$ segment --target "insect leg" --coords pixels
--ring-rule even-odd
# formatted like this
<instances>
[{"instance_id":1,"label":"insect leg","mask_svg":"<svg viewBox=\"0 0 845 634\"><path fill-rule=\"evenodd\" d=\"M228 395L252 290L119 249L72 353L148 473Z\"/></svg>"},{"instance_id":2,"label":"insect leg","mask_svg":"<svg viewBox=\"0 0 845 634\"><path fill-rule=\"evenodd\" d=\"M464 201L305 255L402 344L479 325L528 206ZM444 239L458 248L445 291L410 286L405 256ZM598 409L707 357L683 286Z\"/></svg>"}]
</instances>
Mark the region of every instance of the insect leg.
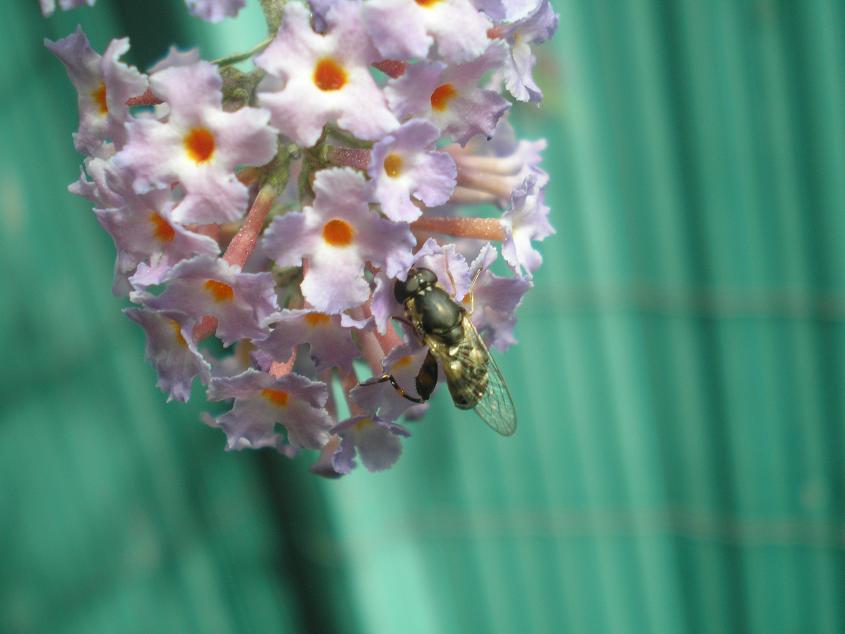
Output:
<instances>
[{"instance_id":1,"label":"insect leg","mask_svg":"<svg viewBox=\"0 0 845 634\"><path fill-rule=\"evenodd\" d=\"M411 334L422 344L422 340L419 335L419 334L413 324L405 318L397 316L391 316L392 319L398 321L407 327L407 333Z\"/></svg>"},{"instance_id":2,"label":"insect leg","mask_svg":"<svg viewBox=\"0 0 845 634\"><path fill-rule=\"evenodd\" d=\"M417 392L423 400L428 400L437 384L438 376L438 368L437 361L430 349L429 350L420 369L415 381Z\"/></svg>"},{"instance_id":3,"label":"insect leg","mask_svg":"<svg viewBox=\"0 0 845 634\"><path fill-rule=\"evenodd\" d=\"M385 374L380 377L371 379L365 382L363 385L369 385L381 383L389 381L394 389L404 398L415 403L423 403L428 399L424 398L416 397L410 395L400 386L392 375L388 374Z\"/></svg>"}]
</instances>

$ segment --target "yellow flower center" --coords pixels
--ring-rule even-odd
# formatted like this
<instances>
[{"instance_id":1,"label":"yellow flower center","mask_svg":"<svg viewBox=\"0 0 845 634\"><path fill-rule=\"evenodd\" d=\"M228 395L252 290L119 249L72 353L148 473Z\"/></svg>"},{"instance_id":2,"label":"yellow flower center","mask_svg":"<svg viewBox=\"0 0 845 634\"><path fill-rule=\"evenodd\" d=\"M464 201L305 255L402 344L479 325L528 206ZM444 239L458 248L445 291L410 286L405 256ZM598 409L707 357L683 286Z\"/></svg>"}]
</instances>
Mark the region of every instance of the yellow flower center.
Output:
<instances>
[{"instance_id":1,"label":"yellow flower center","mask_svg":"<svg viewBox=\"0 0 845 634\"><path fill-rule=\"evenodd\" d=\"M401 173L403 165L402 157L397 154L391 153L386 156L384 162L384 170L387 175L392 178L398 177Z\"/></svg>"},{"instance_id":2,"label":"yellow flower center","mask_svg":"<svg viewBox=\"0 0 845 634\"><path fill-rule=\"evenodd\" d=\"M179 346L183 347L187 347L187 343L182 334L180 324L176 321L172 319L168 319L168 324L172 329L174 333L177 342Z\"/></svg>"}]
</instances>

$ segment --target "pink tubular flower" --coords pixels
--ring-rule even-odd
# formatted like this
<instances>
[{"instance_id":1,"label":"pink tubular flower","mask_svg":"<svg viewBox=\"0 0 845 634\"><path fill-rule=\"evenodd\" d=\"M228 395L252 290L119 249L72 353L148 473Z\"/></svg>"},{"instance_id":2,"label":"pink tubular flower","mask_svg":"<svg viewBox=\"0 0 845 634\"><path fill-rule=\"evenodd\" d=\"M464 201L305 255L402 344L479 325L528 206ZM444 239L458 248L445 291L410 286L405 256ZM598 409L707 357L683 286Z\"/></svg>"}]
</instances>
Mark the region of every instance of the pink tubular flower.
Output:
<instances>
[{"instance_id":1,"label":"pink tubular flower","mask_svg":"<svg viewBox=\"0 0 845 634\"><path fill-rule=\"evenodd\" d=\"M373 140L398 127L398 122L388 109L383 95L370 73L369 65L378 59L378 54L370 42L360 16L361 6L348 0L339 0L326 14L327 33L317 33L310 27L308 10L302 4L292 3L286 6L282 25L275 39L255 60L256 64L269 73L270 79L259 87L258 102L271 112L272 122L281 132L299 145L309 147L317 141L325 124L334 123L362 139Z\"/></svg>"},{"instance_id":2,"label":"pink tubular flower","mask_svg":"<svg viewBox=\"0 0 845 634\"><path fill-rule=\"evenodd\" d=\"M281 448L284 444L274 426L279 422L287 431L287 443L295 448L320 449L326 442L333 422L324 408L328 397L327 387L324 383L311 381L305 377L291 373L278 378L253 369L249 369L233 377L215 377L210 383L208 397L212 401L228 399L234 399L233 409L217 418L217 423L224 431L228 437L227 449L256 448L270 446Z\"/></svg>"},{"instance_id":3,"label":"pink tubular flower","mask_svg":"<svg viewBox=\"0 0 845 634\"><path fill-rule=\"evenodd\" d=\"M405 0L368 0L364 6L364 14L374 43L384 58L393 59L425 58L435 41L438 54L448 62L458 63L468 61L482 55L488 44L487 32L491 25L489 19L477 10L469 0L427 0L412 2Z\"/></svg>"},{"instance_id":4,"label":"pink tubular flower","mask_svg":"<svg viewBox=\"0 0 845 634\"><path fill-rule=\"evenodd\" d=\"M223 112L220 74L215 66L206 61L190 65L169 67L153 74L150 81L152 91L163 98L169 107L168 121L164 122L152 118L136 119L128 124L129 140L125 148L114 157L116 166L128 175L136 192L143 193L154 188L166 188L176 181L182 185L186 194L173 210L173 218L179 222L200 223L229 222L239 219L245 211L248 193L246 187L237 180L233 169L238 165L262 165L271 160L276 151L276 131L268 125L269 112L259 109L245 107L233 112Z\"/></svg>"},{"instance_id":5,"label":"pink tubular flower","mask_svg":"<svg viewBox=\"0 0 845 634\"><path fill-rule=\"evenodd\" d=\"M128 119L127 99L144 93L147 86L147 79L137 70L118 61L129 49L129 42L127 38L112 41L102 56L93 51L85 34L79 25L75 33L55 42L45 40L45 46L62 61L77 92L80 124L74 139L77 150L89 155L99 155L111 153L105 147L108 140L112 140L119 149L125 141L125 124Z\"/></svg>"},{"instance_id":6,"label":"pink tubular flower","mask_svg":"<svg viewBox=\"0 0 845 634\"><path fill-rule=\"evenodd\" d=\"M495 91L479 89L478 84L484 74L501 64L505 51L501 43L493 42L487 49L484 54L472 61L462 64L449 66L439 63L421 63L410 66L402 77L389 81L385 91L390 106L400 119L415 117L428 118L445 134L464 146L476 133L488 137L492 135L500 118L511 105Z\"/></svg>"},{"instance_id":7,"label":"pink tubular flower","mask_svg":"<svg viewBox=\"0 0 845 634\"><path fill-rule=\"evenodd\" d=\"M546 141L542 139L536 141L516 140L513 130L506 120L502 118L491 140L484 140L477 137L463 147L453 144L444 148L454 159L457 167L457 185L450 202L456 204L496 203L503 208L507 205L515 189L524 183L531 174L535 176L539 187L545 187L548 181L548 174L539 167L542 160L541 152L546 148Z\"/></svg>"},{"instance_id":8,"label":"pink tubular flower","mask_svg":"<svg viewBox=\"0 0 845 634\"><path fill-rule=\"evenodd\" d=\"M265 233L263 249L280 267L301 265L303 257L309 258L310 264L301 286L304 298L319 311L334 314L359 305L369 298L370 288L363 274L366 261L384 270L388 276L393 277L406 270L411 260L411 249L415 241L407 226L380 218L368 205L371 195L370 185L360 173L348 168L337 168L318 171L314 184L315 204L301 212L288 213L274 220Z\"/></svg>"}]
</instances>

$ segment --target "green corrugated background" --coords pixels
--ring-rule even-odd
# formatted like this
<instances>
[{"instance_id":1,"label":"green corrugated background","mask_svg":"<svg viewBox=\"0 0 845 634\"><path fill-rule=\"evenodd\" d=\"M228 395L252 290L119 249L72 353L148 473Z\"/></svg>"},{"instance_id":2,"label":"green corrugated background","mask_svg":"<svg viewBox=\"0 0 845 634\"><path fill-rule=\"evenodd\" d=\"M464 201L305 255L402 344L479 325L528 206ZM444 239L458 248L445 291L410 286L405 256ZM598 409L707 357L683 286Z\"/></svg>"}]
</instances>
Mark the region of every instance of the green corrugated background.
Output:
<instances>
[{"instance_id":1,"label":"green corrugated background","mask_svg":"<svg viewBox=\"0 0 845 634\"><path fill-rule=\"evenodd\" d=\"M99 49L119 33L133 37L133 61L146 67L170 42L200 43L207 58L241 49L260 38L261 19L254 5L236 22L213 27L189 18L178 0L114 1L42 21L33 0L0 2L0 272L0 328L5 340L0 386L0 630L12 632L201 631L500 632L840 632L845 627L843 417L845 277L845 7L840 0L575 0L557 1L561 28L542 56L543 109L523 106L515 118L525 136L548 136L549 197L558 234L543 244L546 263L521 313L518 346L499 358L520 409L521 429L513 439L500 439L439 395L393 471L324 482L307 473L307 461L288 462L266 453L224 454L222 436L198 423L201 403L166 405L143 358L143 338L110 294L112 246L82 202L64 192L79 167L69 139L76 119L75 97L61 67L41 46L41 37L63 37L81 20Z\"/></svg>"}]
</instances>

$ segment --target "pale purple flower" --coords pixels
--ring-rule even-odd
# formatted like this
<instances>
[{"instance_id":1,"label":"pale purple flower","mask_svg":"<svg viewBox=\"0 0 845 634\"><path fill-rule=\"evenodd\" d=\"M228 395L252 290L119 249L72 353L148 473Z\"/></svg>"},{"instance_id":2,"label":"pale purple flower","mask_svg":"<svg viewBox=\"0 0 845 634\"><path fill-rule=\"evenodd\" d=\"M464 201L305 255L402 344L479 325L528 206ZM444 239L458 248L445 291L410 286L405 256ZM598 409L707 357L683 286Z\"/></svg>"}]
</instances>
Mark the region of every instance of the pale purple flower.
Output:
<instances>
[{"instance_id":1,"label":"pale purple flower","mask_svg":"<svg viewBox=\"0 0 845 634\"><path fill-rule=\"evenodd\" d=\"M167 55L148 70L149 74L153 74L171 67L188 66L195 64L201 61L198 48L182 50L174 46L170 46Z\"/></svg>"},{"instance_id":2,"label":"pale purple flower","mask_svg":"<svg viewBox=\"0 0 845 634\"><path fill-rule=\"evenodd\" d=\"M245 5L245 0L185 0L191 14L211 22L218 22L228 17L234 17Z\"/></svg>"},{"instance_id":3,"label":"pale purple flower","mask_svg":"<svg viewBox=\"0 0 845 634\"><path fill-rule=\"evenodd\" d=\"M502 277L494 274L489 270L497 256L496 250L488 243L483 246L480 253L470 268L470 276L476 281L472 291L473 300L466 294L462 299L462 304L468 311L473 305L473 311L470 318L488 346L502 352L517 342L512 333L516 322L516 311L524 296L533 285L530 280L518 277Z\"/></svg>"},{"instance_id":4,"label":"pale purple flower","mask_svg":"<svg viewBox=\"0 0 845 634\"><path fill-rule=\"evenodd\" d=\"M335 465L335 458L340 453L341 445L341 438L333 433L320 450L320 454L318 458L310 468L311 472L326 478L335 479L340 477L345 474L338 471Z\"/></svg>"},{"instance_id":5,"label":"pale purple flower","mask_svg":"<svg viewBox=\"0 0 845 634\"><path fill-rule=\"evenodd\" d=\"M377 415L384 420L395 421L415 404L400 395L390 382L386 381L381 383L364 383L353 388L349 395L350 400L368 414ZM411 396L417 396L416 378L429 349L424 346L401 345L388 353L383 360L383 372L393 375L398 384Z\"/></svg>"},{"instance_id":6,"label":"pale purple flower","mask_svg":"<svg viewBox=\"0 0 845 634\"><path fill-rule=\"evenodd\" d=\"M535 11L537 7L543 0L474 0L474 5L497 22L501 21L512 22L523 19Z\"/></svg>"},{"instance_id":7,"label":"pale purple flower","mask_svg":"<svg viewBox=\"0 0 845 634\"><path fill-rule=\"evenodd\" d=\"M172 48L144 75L119 61L128 49L128 40L113 40L102 57L93 51L82 31L47 45L63 62L79 95L80 126L73 139L85 156L79 178L68 189L92 202L96 218L116 243L114 289L136 305L125 312L147 332L147 354L169 399L187 401L197 376L211 401L231 401L227 412L201 420L225 433L227 450L270 448L289 458L308 448L320 453L311 471L332 478L349 473L359 461L372 472L387 469L397 461L409 431L395 422L421 417L430 403L414 403L381 378L387 372L411 398L434 339L410 326L393 290L413 266L428 269L491 348L503 350L513 343L516 312L542 259L533 242L552 234L543 192L550 176L539 166L545 141L517 141L507 121L506 89L519 100L539 100L531 45L548 39L558 22L548 0L310 0L273 5L284 12L277 34L248 52L259 72L242 73L201 60L198 51ZM213 22L239 13L246 0L185 0L192 14ZM499 218L464 218L464 204L493 203L506 210ZM491 272L499 253L488 240L503 241L501 252L512 273L506 278ZM219 339L200 352L201 341L214 335ZM357 383L365 367L376 375ZM336 423L345 404L351 417ZM438 384L447 383L438 359ZM59 0L64 9L83 0ZM42 0L46 12L56 3Z\"/></svg>"},{"instance_id":8,"label":"pale purple flower","mask_svg":"<svg viewBox=\"0 0 845 634\"><path fill-rule=\"evenodd\" d=\"M112 183L120 182L120 178L114 171L114 167L111 161L98 157L89 156L84 159L83 166L80 170L80 178L67 187L69 191L90 201L96 206L101 208L116 207L123 205L126 201L122 192L113 189Z\"/></svg>"},{"instance_id":9,"label":"pale purple flower","mask_svg":"<svg viewBox=\"0 0 845 634\"><path fill-rule=\"evenodd\" d=\"M129 42L127 38L112 41L102 56L93 51L85 34L79 26L73 34L54 42L44 39L45 46L58 57L65 66L69 76L78 94L79 128L74 137L75 146L79 151L89 155L104 156L110 152L105 146L110 139L119 149L126 140L125 125L129 117L127 99L141 94L147 89L147 78L136 69L117 60L129 50Z\"/></svg>"},{"instance_id":10,"label":"pale purple flower","mask_svg":"<svg viewBox=\"0 0 845 634\"><path fill-rule=\"evenodd\" d=\"M416 117L429 118L445 136L449 136L462 145L478 133L488 137L492 135L500 118L511 105L495 91L478 88L478 84L485 73L501 65L505 52L502 42L493 42L480 57L467 63L448 66L438 62L433 63L423 62L409 66L404 75L388 82L385 92L391 108L401 120Z\"/></svg>"},{"instance_id":11,"label":"pale purple flower","mask_svg":"<svg viewBox=\"0 0 845 634\"><path fill-rule=\"evenodd\" d=\"M531 49L531 44L540 44L552 36L557 27L559 17L554 11L548 0L542 0L536 8L526 16L514 22L500 26L502 38L509 44L509 50L502 71L504 83L509 92L518 100L538 102L542 99L542 93L533 78L532 72L536 59Z\"/></svg>"},{"instance_id":12,"label":"pale purple flower","mask_svg":"<svg viewBox=\"0 0 845 634\"><path fill-rule=\"evenodd\" d=\"M261 109L245 107L233 112L226 112L222 110L221 77L216 66L207 62L200 62L191 65L172 66L153 74L150 81L152 91L169 104L169 117L165 123L152 118L137 119L128 124L129 142L114 158L116 165L130 176L134 188L139 194L155 188L166 188L177 180L184 188L185 196L173 210L173 218L179 222L194 223L230 222L239 219L245 211L248 194L247 188L236 179L234 168L239 165L263 165L273 158L276 151L276 131L268 125L270 113Z\"/></svg>"},{"instance_id":13,"label":"pale purple flower","mask_svg":"<svg viewBox=\"0 0 845 634\"><path fill-rule=\"evenodd\" d=\"M113 290L116 294L127 295L130 289L127 279L133 273L141 262L146 262L154 274L147 274L143 280L145 285L157 284L175 264L198 254L217 255L220 247L212 238L189 231L171 218L173 204L168 190L153 190L145 194L134 194L127 192L125 203L119 207L104 209L95 208L94 212L101 225L113 238L117 254Z\"/></svg>"},{"instance_id":14,"label":"pale purple flower","mask_svg":"<svg viewBox=\"0 0 845 634\"><path fill-rule=\"evenodd\" d=\"M275 219L264 234L263 251L281 267L301 265L303 257L310 260L301 287L305 299L319 311L334 314L359 305L369 297L370 287L363 273L366 261L383 270L389 278L407 270L412 258L411 249L416 242L407 225L386 220L369 208L371 185L360 173L348 168L319 170L314 182L315 199L313 206L305 208L303 212L291 212Z\"/></svg>"},{"instance_id":15,"label":"pale purple flower","mask_svg":"<svg viewBox=\"0 0 845 634\"><path fill-rule=\"evenodd\" d=\"M206 255L201 255L179 263L160 280L168 286L160 296L142 295L144 305L158 309L178 310L197 318L207 315L216 318L218 323L216 333L226 346L240 339L263 340L269 333L269 324L277 320L279 315L273 278L270 272L252 273L241 272L240 267L229 264L223 260Z\"/></svg>"},{"instance_id":16,"label":"pale purple flower","mask_svg":"<svg viewBox=\"0 0 845 634\"><path fill-rule=\"evenodd\" d=\"M340 423L331 431L341 437L341 445L333 460L333 465L336 472L342 474L349 473L355 466L356 455L370 472L382 471L392 466L400 457L402 449L400 437L410 437L410 432L400 425L382 420L378 417L356 416Z\"/></svg>"},{"instance_id":17,"label":"pale purple flower","mask_svg":"<svg viewBox=\"0 0 845 634\"><path fill-rule=\"evenodd\" d=\"M386 216L392 220L410 222L418 218L423 211L414 203L415 199L427 206L432 207L444 204L449 198L455 188L456 170L454 160L447 153L433 150L439 135L437 128L425 120L413 119L374 145L368 172L375 185L374 195Z\"/></svg>"},{"instance_id":18,"label":"pale purple flower","mask_svg":"<svg viewBox=\"0 0 845 634\"><path fill-rule=\"evenodd\" d=\"M514 192L510 206L502 216L501 220L506 236L502 246L502 255L516 273L529 279L542 263L542 256L532 245L533 240L542 240L556 232L548 221L549 207L545 205L544 189L540 188L536 177L532 175Z\"/></svg>"},{"instance_id":19,"label":"pale purple flower","mask_svg":"<svg viewBox=\"0 0 845 634\"><path fill-rule=\"evenodd\" d=\"M308 9L297 2L286 5L283 21L276 38L255 60L256 65L268 72L270 76L259 86L258 103L270 111L273 125L300 146L311 146L317 141L326 123L334 123L362 139L375 140L399 126L398 121L388 109L383 94L370 73L369 65L378 59L378 54L370 42L360 16L360 4L342 0L332 6L326 15L327 32L321 35L311 28Z\"/></svg>"},{"instance_id":20,"label":"pale purple flower","mask_svg":"<svg viewBox=\"0 0 845 634\"><path fill-rule=\"evenodd\" d=\"M450 63L465 62L474 59L483 53L489 42L487 31L492 25L488 18L477 10L469 0L425 0L413 2L406 0L368 0L364 5L364 13L368 29L375 45L384 58L397 59L426 58L432 45L436 43L437 54Z\"/></svg>"},{"instance_id":21,"label":"pale purple flower","mask_svg":"<svg viewBox=\"0 0 845 634\"><path fill-rule=\"evenodd\" d=\"M63 10L68 10L76 7L85 5L89 6L93 6L96 0L59 0L59 7ZM49 17L55 12L56 6L56 0L39 0L42 14L45 17Z\"/></svg>"},{"instance_id":22,"label":"pale purple flower","mask_svg":"<svg viewBox=\"0 0 845 634\"><path fill-rule=\"evenodd\" d=\"M310 309L283 310L278 321L273 325L273 329L268 338L256 344L257 349L256 356L265 360L287 360L298 345L308 343L317 373L335 367L351 372L353 360L360 357L360 352L353 339L352 328L342 326L340 315L329 315Z\"/></svg>"},{"instance_id":23,"label":"pale purple flower","mask_svg":"<svg viewBox=\"0 0 845 634\"><path fill-rule=\"evenodd\" d=\"M198 350L191 336L191 322L186 314L178 311L154 310L133 308L124 310L125 315L143 327L147 337L146 354L147 359L154 367L158 376L157 387L168 393L168 401L174 399L184 402L189 400L193 379L198 375L203 383L209 383L211 372L211 367Z\"/></svg>"},{"instance_id":24,"label":"pale purple flower","mask_svg":"<svg viewBox=\"0 0 845 634\"><path fill-rule=\"evenodd\" d=\"M224 430L228 438L227 449L231 450L272 446L278 447L282 439L276 429L276 424L281 424L287 432L287 443L295 448L320 449L328 440L333 421L324 408L329 394L326 384L291 373L278 378L251 368L240 374L232 377L216 377L211 380L208 391L208 399L214 401L234 399L232 410L216 418L217 425Z\"/></svg>"}]
</instances>

